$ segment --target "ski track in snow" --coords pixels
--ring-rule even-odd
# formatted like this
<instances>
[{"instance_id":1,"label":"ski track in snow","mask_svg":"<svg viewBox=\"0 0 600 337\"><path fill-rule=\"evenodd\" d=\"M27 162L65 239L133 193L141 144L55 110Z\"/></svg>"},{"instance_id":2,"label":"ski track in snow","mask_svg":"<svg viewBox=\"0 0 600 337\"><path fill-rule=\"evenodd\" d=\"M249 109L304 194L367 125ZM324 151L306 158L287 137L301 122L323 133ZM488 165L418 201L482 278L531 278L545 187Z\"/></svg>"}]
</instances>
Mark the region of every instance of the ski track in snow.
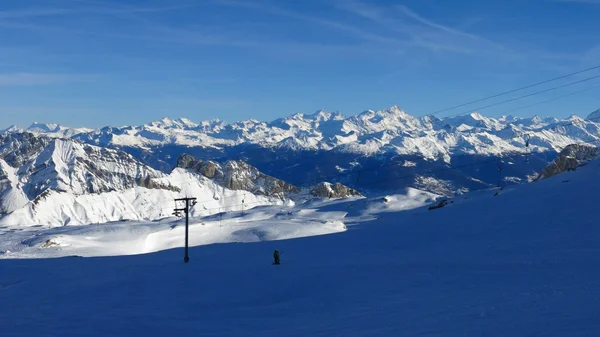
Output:
<instances>
[{"instance_id":1,"label":"ski track in snow","mask_svg":"<svg viewBox=\"0 0 600 337\"><path fill-rule=\"evenodd\" d=\"M596 160L576 170L540 182L506 188L494 196L495 190L479 191L455 198L445 207L431 211L421 206L432 199L409 190L406 196L388 196L388 202L378 199L323 202L304 209L291 207L292 215L276 207L263 207L222 218L223 226L218 227L218 215L203 218L204 226L195 222L190 238L200 241L204 232L215 242L225 237L215 233L231 225L225 241L253 241L246 244L235 243L204 245L190 248L191 263L183 264L183 249L169 249L170 239L182 241L173 222L86 226L63 229L74 245L87 236L109 241L124 237L128 245L133 243L122 232L131 231L131 238L140 238L169 250L143 255L84 258L68 257L53 259L9 259L0 261L0 327L4 336L436 336L596 336L600 330L597 316L600 311L600 229L595 215L596 193L600 188L600 161ZM286 240L300 230L329 232L344 221L348 230L332 235L321 235ZM50 257L65 245L46 249L26 248L19 253ZM6 227L0 238L1 243L32 234ZM282 265L271 266L273 249L282 251ZM309 219L325 220L326 224L311 226ZM107 249L117 249L118 242L102 243ZM40 242L51 235L40 229ZM93 253L99 247L80 247ZM233 227L244 224L240 232ZM250 236L249 240L230 240Z\"/></svg>"}]
</instances>

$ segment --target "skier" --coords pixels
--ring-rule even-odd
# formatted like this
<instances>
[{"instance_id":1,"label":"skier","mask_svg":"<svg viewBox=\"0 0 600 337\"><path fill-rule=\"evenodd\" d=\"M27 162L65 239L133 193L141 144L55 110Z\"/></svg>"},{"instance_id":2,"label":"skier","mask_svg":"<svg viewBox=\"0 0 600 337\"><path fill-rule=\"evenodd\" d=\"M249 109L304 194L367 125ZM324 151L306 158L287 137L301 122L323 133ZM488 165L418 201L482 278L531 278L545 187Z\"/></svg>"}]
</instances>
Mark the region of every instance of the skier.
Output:
<instances>
[{"instance_id":1,"label":"skier","mask_svg":"<svg viewBox=\"0 0 600 337\"><path fill-rule=\"evenodd\" d=\"M280 254L278 250L275 250L273 254L274 258L274 263L272 264L276 265L279 265L280 263Z\"/></svg>"}]
</instances>

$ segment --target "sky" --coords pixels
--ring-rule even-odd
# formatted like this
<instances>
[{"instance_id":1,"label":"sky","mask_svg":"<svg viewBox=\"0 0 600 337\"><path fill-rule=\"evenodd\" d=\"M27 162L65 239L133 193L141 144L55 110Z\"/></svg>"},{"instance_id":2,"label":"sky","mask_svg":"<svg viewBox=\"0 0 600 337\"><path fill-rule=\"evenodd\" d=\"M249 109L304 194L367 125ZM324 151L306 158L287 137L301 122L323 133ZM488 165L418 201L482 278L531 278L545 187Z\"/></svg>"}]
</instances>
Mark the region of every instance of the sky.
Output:
<instances>
[{"instance_id":1,"label":"sky","mask_svg":"<svg viewBox=\"0 0 600 337\"><path fill-rule=\"evenodd\" d=\"M186 117L196 121L218 118L230 122L246 119L272 120L299 112L312 113L321 109L352 115L368 109L378 110L397 105L417 117L466 102L595 66L600 65L600 0L404 0L177 0L1 0L0 5L0 129L13 125L26 127L34 121L88 127L138 125L165 117ZM600 107L600 83L600 68L575 76L439 114L443 116L479 111L485 115L496 116L519 108L511 114L519 116L537 115L563 117L573 114L584 116ZM479 107L561 85L565 87L485 109ZM537 103L579 91L583 92L544 104Z\"/></svg>"}]
</instances>

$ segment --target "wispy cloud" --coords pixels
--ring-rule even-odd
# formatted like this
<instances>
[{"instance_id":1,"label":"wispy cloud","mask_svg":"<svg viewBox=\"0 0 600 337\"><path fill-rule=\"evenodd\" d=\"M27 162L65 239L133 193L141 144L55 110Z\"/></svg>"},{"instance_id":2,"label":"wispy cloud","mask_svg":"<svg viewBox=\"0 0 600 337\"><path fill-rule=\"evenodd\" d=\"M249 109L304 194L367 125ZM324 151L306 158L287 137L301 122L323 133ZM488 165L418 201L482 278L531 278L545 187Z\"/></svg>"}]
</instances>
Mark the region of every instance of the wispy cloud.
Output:
<instances>
[{"instance_id":1,"label":"wispy cloud","mask_svg":"<svg viewBox=\"0 0 600 337\"><path fill-rule=\"evenodd\" d=\"M403 30L404 36L400 36L397 34L391 34L380 29L368 29L355 23L346 22L318 16L305 14L285 9L271 3L262 2L260 3L235 0L214 0L216 4L241 8L245 8L257 10L262 12L312 23L328 28L343 32L359 40L372 45L382 46L388 49L394 49L396 53L402 53L412 47L419 47L434 51L450 51L460 53L466 53L469 51L459 46L441 43L435 43L419 36L411 29ZM384 15L384 11L373 6L369 6L357 1L346 1L342 3L336 3L347 5L348 7L339 7L369 19L380 25ZM397 25L393 30L399 30L403 26Z\"/></svg>"},{"instance_id":2,"label":"wispy cloud","mask_svg":"<svg viewBox=\"0 0 600 337\"><path fill-rule=\"evenodd\" d=\"M0 86L23 86L46 85L63 83L84 82L90 80L96 76L65 74L37 73L6 73L4 74L0 73Z\"/></svg>"},{"instance_id":3,"label":"wispy cloud","mask_svg":"<svg viewBox=\"0 0 600 337\"><path fill-rule=\"evenodd\" d=\"M27 9L20 9L8 11L0 11L0 19L11 19L26 18L35 17L52 16L63 15L73 13L73 9L59 8L29 8Z\"/></svg>"},{"instance_id":4,"label":"wispy cloud","mask_svg":"<svg viewBox=\"0 0 600 337\"><path fill-rule=\"evenodd\" d=\"M27 30L46 35L59 34L69 34L86 35L107 38L130 39L179 44L225 46L237 47L298 48L304 47L312 50L330 49L347 50L353 46L355 52L361 52L358 45L347 44L343 45L321 45L317 42L302 42L285 39L276 39L269 35L251 34L245 31L235 31L230 27L225 25L217 30L213 29L206 29L202 26L188 26L165 24L156 18L143 15L144 13L182 10L199 6L216 5L250 9L273 15L290 18L318 25L345 33L366 44L384 46L388 49L395 48L397 53L411 45L411 41L364 29L353 24L306 14L286 9L269 2L257 2L233 0L216 0L196 1L173 6L161 6L153 7L109 4L92 0L72 0L78 5L67 8L58 9L46 8L24 9L0 12L0 19L4 18L9 20L0 20L0 27L11 29ZM42 25L34 21L18 19L40 16L57 16L79 14L117 16L142 29L118 31L77 26L70 26L67 21L50 25L46 23Z\"/></svg>"},{"instance_id":5,"label":"wispy cloud","mask_svg":"<svg viewBox=\"0 0 600 337\"><path fill-rule=\"evenodd\" d=\"M0 19L16 19L42 17L61 16L77 14L111 15L159 12L174 11L188 9L202 6L202 4L196 3L185 4L165 6L150 7L142 6L123 6L111 7L98 2L90 2L90 4L100 4L102 5L84 6L74 6L62 8L22 8L11 10L0 10Z\"/></svg>"},{"instance_id":6,"label":"wispy cloud","mask_svg":"<svg viewBox=\"0 0 600 337\"><path fill-rule=\"evenodd\" d=\"M337 5L340 9L369 20L374 24L378 25L390 31L401 34L407 39L411 41L413 45L435 51L449 51L462 53L469 52L475 47L474 43L501 50L507 49L501 45L474 34L436 22L417 13L404 5L399 5L388 7L380 7L365 3L358 0L339 0ZM472 18L466 18L461 26L467 27L474 22Z\"/></svg>"},{"instance_id":7,"label":"wispy cloud","mask_svg":"<svg viewBox=\"0 0 600 337\"><path fill-rule=\"evenodd\" d=\"M403 13L410 18L426 26L443 31L444 32L477 40L485 40L480 37L469 33L463 32L453 28L437 23L425 18L403 5L398 5L397 8Z\"/></svg>"},{"instance_id":8,"label":"wispy cloud","mask_svg":"<svg viewBox=\"0 0 600 337\"><path fill-rule=\"evenodd\" d=\"M51 36L58 34L83 35L98 37L150 41L166 43L178 43L196 45L252 46L256 44L248 39L237 39L233 37L228 37L218 33L207 33L198 28L175 28L144 17L144 13L162 12L184 10L206 5L206 2L182 3L175 5L150 7L146 6L116 5L109 5L103 2L85 0L87 1L72 1L78 3L85 4L86 6L76 6L72 8L54 9L49 8L43 9L23 9L8 11L0 11L0 27L19 30L27 30ZM70 14L102 16L113 16L128 21L131 26L136 25L141 29L118 31L103 28L97 29L86 27L69 25L67 20L60 23L50 24L40 24L31 20L19 20L21 19L32 18L40 16L48 16L71 15Z\"/></svg>"},{"instance_id":9,"label":"wispy cloud","mask_svg":"<svg viewBox=\"0 0 600 337\"><path fill-rule=\"evenodd\" d=\"M271 14L309 22L323 26L346 32L356 37L369 42L386 43L397 43L401 42L396 39L373 33L368 32L355 26L330 19L318 17L318 16L307 15L282 8L275 5L264 3L259 3L247 1L227 0L216 0L215 3L226 6L254 9Z\"/></svg>"}]
</instances>

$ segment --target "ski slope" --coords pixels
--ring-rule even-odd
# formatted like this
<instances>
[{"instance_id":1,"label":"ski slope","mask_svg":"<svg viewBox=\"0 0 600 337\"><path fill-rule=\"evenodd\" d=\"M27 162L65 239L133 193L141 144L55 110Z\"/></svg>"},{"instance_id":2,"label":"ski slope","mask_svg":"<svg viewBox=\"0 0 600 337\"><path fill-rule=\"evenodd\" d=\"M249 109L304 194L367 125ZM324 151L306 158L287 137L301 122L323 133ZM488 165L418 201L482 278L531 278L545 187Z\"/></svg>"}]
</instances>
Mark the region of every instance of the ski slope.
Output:
<instances>
[{"instance_id":1,"label":"ski slope","mask_svg":"<svg viewBox=\"0 0 600 337\"><path fill-rule=\"evenodd\" d=\"M284 240L204 245L190 249L191 263L182 264L183 252L180 248L140 255L84 258L70 257L51 259L0 259L0 328L3 336L518 336L596 336L600 330L600 229L597 219L597 193L600 189L600 161L593 161L573 172L569 172L535 183L507 188L494 197L494 190L477 192L452 200L446 207L430 211L405 197L328 202L312 205L312 213L331 214L347 213L342 219L348 230L339 233ZM282 252L281 266L270 265L274 248ZM281 225L271 216L266 222L274 229ZM257 226L264 220L254 218Z\"/></svg>"}]
</instances>

